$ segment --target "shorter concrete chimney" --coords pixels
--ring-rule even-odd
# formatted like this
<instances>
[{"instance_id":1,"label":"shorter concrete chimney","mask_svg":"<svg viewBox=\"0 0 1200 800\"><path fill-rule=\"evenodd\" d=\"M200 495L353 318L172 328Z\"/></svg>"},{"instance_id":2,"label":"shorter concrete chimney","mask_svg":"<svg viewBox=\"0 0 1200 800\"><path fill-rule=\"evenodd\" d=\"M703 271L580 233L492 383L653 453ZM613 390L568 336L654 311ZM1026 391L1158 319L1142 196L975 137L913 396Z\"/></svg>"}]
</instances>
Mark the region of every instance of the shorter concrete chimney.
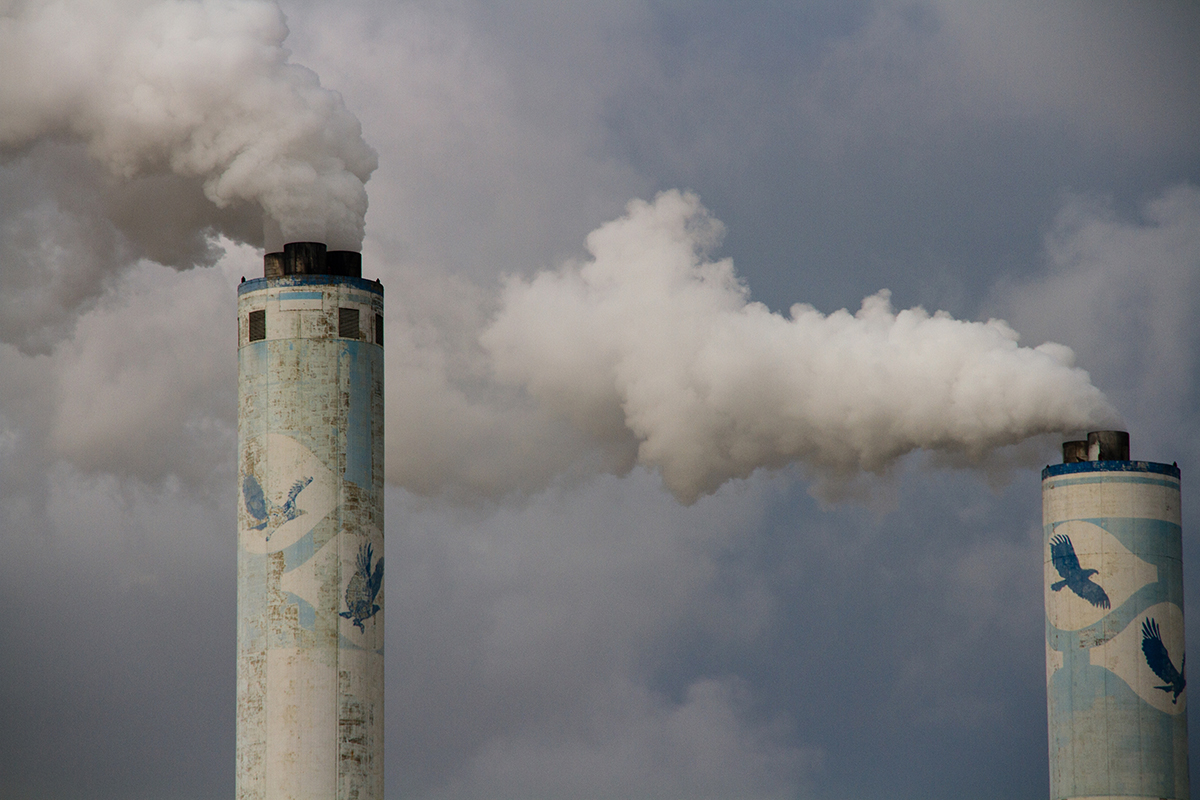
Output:
<instances>
[{"instance_id":1,"label":"shorter concrete chimney","mask_svg":"<svg viewBox=\"0 0 1200 800\"><path fill-rule=\"evenodd\" d=\"M1129 432L1110 430L1108 431L1094 431L1088 433L1087 443L1088 461L1128 461L1130 454Z\"/></svg>"}]
</instances>

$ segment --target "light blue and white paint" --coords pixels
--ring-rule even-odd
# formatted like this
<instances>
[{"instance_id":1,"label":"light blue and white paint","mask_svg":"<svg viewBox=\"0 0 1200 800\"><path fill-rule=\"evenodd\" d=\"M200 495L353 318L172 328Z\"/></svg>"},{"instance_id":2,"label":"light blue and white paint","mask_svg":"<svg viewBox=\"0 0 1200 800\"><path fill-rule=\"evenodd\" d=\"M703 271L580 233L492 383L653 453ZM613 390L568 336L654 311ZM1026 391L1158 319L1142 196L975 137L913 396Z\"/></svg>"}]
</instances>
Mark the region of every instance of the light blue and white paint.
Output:
<instances>
[{"instance_id":1,"label":"light blue and white paint","mask_svg":"<svg viewBox=\"0 0 1200 800\"><path fill-rule=\"evenodd\" d=\"M1173 466L1147 462L1095 461L1048 466L1043 472L1044 571L1051 800L1074 798L1189 798L1188 779L1179 470Z\"/></svg>"},{"instance_id":2,"label":"light blue and white paint","mask_svg":"<svg viewBox=\"0 0 1200 800\"><path fill-rule=\"evenodd\" d=\"M246 281L239 289L239 404L237 797L241 800L369 800L383 797L383 752L384 541L383 536L383 356L373 320L384 311L381 286L361 279L318 274ZM358 309L358 337L339 337L339 309ZM250 342L248 318L251 311L265 311L266 337Z\"/></svg>"}]
</instances>

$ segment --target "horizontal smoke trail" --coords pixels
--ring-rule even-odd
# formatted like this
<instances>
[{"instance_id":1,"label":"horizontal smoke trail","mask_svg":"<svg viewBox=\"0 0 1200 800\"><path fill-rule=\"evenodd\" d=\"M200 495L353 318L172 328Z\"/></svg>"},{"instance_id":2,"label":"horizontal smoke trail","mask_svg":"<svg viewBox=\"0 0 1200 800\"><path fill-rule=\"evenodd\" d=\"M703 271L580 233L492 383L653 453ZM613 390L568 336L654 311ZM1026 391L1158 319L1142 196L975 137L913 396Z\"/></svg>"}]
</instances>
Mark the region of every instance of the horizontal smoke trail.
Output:
<instances>
[{"instance_id":1,"label":"horizontal smoke trail","mask_svg":"<svg viewBox=\"0 0 1200 800\"><path fill-rule=\"evenodd\" d=\"M785 317L749 300L728 259L711 263L703 254L718 242L722 229L693 195L670 191L649 202L631 201L625 216L596 229L586 241L592 260L507 284L500 311L482 337L499 381L523 387L533 398L600 442L634 437L638 463L659 470L667 487L685 504L716 490L724 481L799 461L833 484L864 470L877 471L914 449L954 452L979 460L991 450L1037 435L1111 425L1119 418L1065 346L1048 343L1035 348L1019 347L1017 333L1003 321L967 322L917 308L894 312L886 291L864 299L860 312L824 314L797 303Z\"/></svg>"},{"instance_id":2,"label":"horizontal smoke trail","mask_svg":"<svg viewBox=\"0 0 1200 800\"><path fill-rule=\"evenodd\" d=\"M1003 322L972 323L916 309L894 312L885 292L866 299L860 312L824 314L799 304L785 317L749 300L729 261L706 261L722 230L693 196L669 191L651 203L631 202L626 216L601 227L587 238L592 260L507 284L497 313L478 339L487 360L468 391L442 366L464 355L403 336L391 338L393 364L403 358L405 377L388 392L400 416L389 425L389 479L423 494L459 489L496 496L537 490L562 475L593 471L627 472L636 462L660 471L669 490L686 503L734 478L800 461L835 484L864 470L879 470L916 448L978 457L1036 434L1111 426L1117 415L1063 346L1018 347L1016 333ZM0 338L31 352L49 352L78 309L101 292L107 276L144 257L182 266L216 260L208 251L214 231L257 244L247 223L264 216L278 240L325 240L333 249L358 249L363 238L367 180L378 161L339 95L321 87L316 74L289 61L283 14L270 0L0 0L0 156L37 165L29 174L57 175L54 205L33 197L0 225ZM135 190L116 189L77 167L86 155ZM21 173L14 171L3 188L16 191ZM514 388L537 407L511 401Z\"/></svg>"}]
</instances>

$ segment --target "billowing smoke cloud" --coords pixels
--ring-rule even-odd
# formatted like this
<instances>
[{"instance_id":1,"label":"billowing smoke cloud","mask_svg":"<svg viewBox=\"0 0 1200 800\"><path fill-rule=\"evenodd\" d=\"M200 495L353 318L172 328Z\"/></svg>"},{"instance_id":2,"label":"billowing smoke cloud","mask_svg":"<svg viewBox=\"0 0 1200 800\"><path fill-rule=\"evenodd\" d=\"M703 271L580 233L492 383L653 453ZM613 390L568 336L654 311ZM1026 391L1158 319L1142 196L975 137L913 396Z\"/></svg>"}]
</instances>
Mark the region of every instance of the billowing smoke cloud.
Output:
<instances>
[{"instance_id":1,"label":"billowing smoke cloud","mask_svg":"<svg viewBox=\"0 0 1200 800\"><path fill-rule=\"evenodd\" d=\"M278 5L266 0L99 0L90 3L12 0L4 3L0 42L0 153L12 155L54 138L84 143L88 154L119 180L163 174L198 180L208 201L221 209L247 204L261 208L272 238L327 241L332 248L357 248L361 245L367 201L364 184L376 166L376 153L363 141L359 122L345 107L339 95L321 87L316 73L291 62L283 43L288 31Z\"/></svg>"},{"instance_id":2,"label":"billowing smoke cloud","mask_svg":"<svg viewBox=\"0 0 1200 800\"><path fill-rule=\"evenodd\" d=\"M534 491L566 475L627 471L638 463L659 471L676 498L689 503L732 479L801 461L826 485L837 486L862 471L881 471L913 449L943 451L975 459L1032 436L1110 424L1117 416L1064 346L1021 347L1005 322L967 323L917 309L894 312L884 291L865 300L860 312L824 314L799 304L785 317L749 300L729 261L707 260L722 231L693 196L669 191L589 235L590 261L507 283L491 322L469 321L466 345L446 345L404 335L391 337L393 358L405 359L406 384L391 406L402 415L389 426L392 481L430 495L460 488L493 496ZM288 240L322 239L335 248L360 248L367 202L364 185L377 161L339 95L321 87L316 74L289 61L283 13L269 0L98 0L91 2L8 2L0 37L0 154L9 156L0 184L13 190L0 204L0 338L31 352L48 352L121 268L146 258L180 266L214 262L216 234L259 244L246 222L265 223L268 249ZM451 376L443 364L468 363L474 374Z\"/></svg>"},{"instance_id":3,"label":"billowing smoke cloud","mask_svg":"<svg viewBox=\"0 0 1200 800\"><path fill-rule=\"evenodd\" d=\"M885 291L866 298L857 314L840 311L827 315L799 303L784 317L749 299L729 260L709 261L704 256L719 240L723 229L692 195L671 191L650 202L632 201L625 216L596 229L586 241L592 260L507 284L499 313L482 337L499 381L523 387L535 400L602 442L635 440L638 462L659 470L668 489L687 504L734 478L800 461L833 485L863 470L882 471L898 457L917 449L946 451L978 460L994 449L1040 434L1113 424L1119 417L1064 345L1049 343L1033 348L1018 346L1018 334L1003 321L967 322L917 308L895 312Z\"/></svg>"},{"instance_id":4,"label":"billowing smoke cloud","mask_svg":"<svg viewBox=\"0 0 1200 800\"><path fill-rule=\"evenodd\" d=\"M364 184L376 166L376 153L363 141L360 125L337 94L321 87L316 73L290 62L283 42L288 33L280 8L268 0L97 0L90 2L0 0L0 289L0 340L29 353L49 353L124 270L143 259L183 269L214 264L221 256L218 237L278 250L285 240L321 240L336 248L358 249L362 241L367 200Z\"/></svg>"}]
</instances>

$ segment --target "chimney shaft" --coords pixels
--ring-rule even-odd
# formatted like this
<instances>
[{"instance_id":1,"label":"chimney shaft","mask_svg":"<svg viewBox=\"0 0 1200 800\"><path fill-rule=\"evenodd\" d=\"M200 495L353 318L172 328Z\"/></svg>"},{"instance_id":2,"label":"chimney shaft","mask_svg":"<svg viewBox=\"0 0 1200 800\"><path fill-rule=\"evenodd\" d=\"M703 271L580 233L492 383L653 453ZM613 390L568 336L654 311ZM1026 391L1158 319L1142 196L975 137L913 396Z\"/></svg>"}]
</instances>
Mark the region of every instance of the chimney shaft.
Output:
<instances>
[{"instance_id":1,"label":"chimney shaft","mask_svg":"<svg viewBox=\"0 0 1200 800\"><path fill-rule=\"evenodd\" d=\"M235 795L239 798L319 798L323 800L382 800L384 793L384 487L383 287L379 282L362 280L360 254L328 251L323 243L295 242L264 258L265 279L242 282L238 289L238 607L236 761Z\"/></svg>"},{"instance_id":2,"label":"chimney shaft","mask_svg":"<svg viewBox=\"0 0 1200 800\"><path fill-rule=\"evenodd\" d=\"M1087 441L1064 442L1064 464L1048 466L1042 471L1044 584L1050 781L1050 798L1125 797L1187 798L1189 786L1184 646L1180 473L1176 465L1129 460L1129 435L1123 431L1091 431Z\"/></svg>"}]
</instances>

